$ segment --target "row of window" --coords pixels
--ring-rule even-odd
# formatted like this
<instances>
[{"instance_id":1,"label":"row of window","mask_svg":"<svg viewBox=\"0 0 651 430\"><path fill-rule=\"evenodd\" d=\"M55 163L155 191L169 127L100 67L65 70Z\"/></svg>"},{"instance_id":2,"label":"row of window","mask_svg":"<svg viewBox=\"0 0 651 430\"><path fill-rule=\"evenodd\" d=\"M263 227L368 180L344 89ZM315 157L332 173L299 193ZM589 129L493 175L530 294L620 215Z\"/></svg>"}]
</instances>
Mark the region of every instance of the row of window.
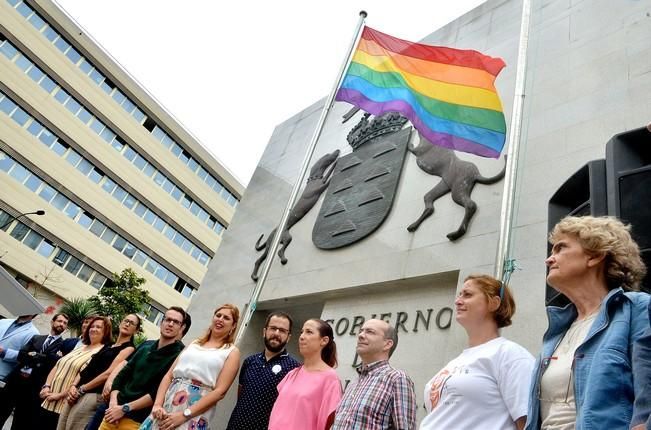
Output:
<instances>
[{"instance_id":1,"label":"row of window","mask_svg":"<svg viewBox=\"0 0 651 430\"><path fill-rule=\"evenodd\" d=\"M206 267L211 258L181 233L154 213L148 206L141 202L134 196L118 185L92 163L62 141L48 129L18 106L0 90L0 110L9 116L19 125L60 156L64 158L81 173L86 176L105 191L110 194L124 206L140 217L180 248Z\"/></svg>"},{"instance_id":2,"label":"row of window","mask_svg":"<svg viewBox=\"0 0 651 430\"><path fill-rule=\"evenodd\" d=\"M70 218L82 227L100 238L117 251L136 263L165 283L188 297L192 294L192 289L190 285L164 266L109 227L81 208L75 203L49 185L39 177L2 151L0 151L0 170L6 173L24 186Z\"/></svg>"},{"instance_id":3,"label":"row of window","mask_svg":"<svg viewBox=\"0 0 651 430\"><path fill-rule=\"evenodd\" d=\"M38 253L45 258L51 261L73 275L97 289L101 288L107 280L107 278L60 247L19 221L8 222L14 218L6 212L0 210L0 226L4 226L2 229L12 237Z\"/></svg>"},{"instance_id":4,"label":"row of window","mask_svg":"<svg viewBox=\"0 0 651 430\"><path fill-rule=\"evenodd\" d=\"M162 173L146 160L100 120L83 107L77 100L72 97L50 77L39 68L0 33L0 52L39 85L49 94L53 94L54 98L83 123L121 154L131 163L176 200L202 222L219 235L223 232L224 226Z\"/></svg>"},{"instance_id":5,"label":"row of window","mask_svg":"<svg viewBox=\"0 0 651 430\"><path fill-rule=\"evenodd\" d=\"M238 199L231 193L215 178L209 173L186 151L165 132L150 118L145 115L137 106L135 102L131 100L121 91L88 60L73 47L67 40L45 21L42 17L23 1L17 0L6 0L13 7L55 46L76 66L90 78L92 82L99 86L111 97L129 114L140 124L144 126L154 137L176 156L194 173L198 176L230 205L235 207Z\"/></svg>"}]
</instances>

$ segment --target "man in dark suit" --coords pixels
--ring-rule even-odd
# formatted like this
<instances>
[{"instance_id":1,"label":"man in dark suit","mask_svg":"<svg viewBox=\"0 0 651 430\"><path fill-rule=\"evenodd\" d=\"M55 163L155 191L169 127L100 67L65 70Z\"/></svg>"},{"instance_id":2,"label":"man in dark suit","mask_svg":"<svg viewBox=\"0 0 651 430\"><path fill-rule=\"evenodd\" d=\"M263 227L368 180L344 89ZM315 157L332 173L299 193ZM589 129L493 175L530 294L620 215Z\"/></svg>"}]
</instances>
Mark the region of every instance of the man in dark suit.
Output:
<instances>
[{"instance_id":1,"label":"man in dark suit","mask_svg":"<svg viewBox=\"0 0 651 430\"><path fill-rule=\"evenodd\" d=\"M13 409L14 413L12 429L20 429L37 428L37 423L32 421L36 416L42 400L39 397L39 392L53 366L63 354L61 350L63 343L61 335L67 328L69 318L64 314L55 314L51 321L51 330L49 335L36 335L19 351L18 356L19 365L9 376L7 383L8 398L1 400L0 409L0 426L1 428Z\"/></svg>"}]
</instances>

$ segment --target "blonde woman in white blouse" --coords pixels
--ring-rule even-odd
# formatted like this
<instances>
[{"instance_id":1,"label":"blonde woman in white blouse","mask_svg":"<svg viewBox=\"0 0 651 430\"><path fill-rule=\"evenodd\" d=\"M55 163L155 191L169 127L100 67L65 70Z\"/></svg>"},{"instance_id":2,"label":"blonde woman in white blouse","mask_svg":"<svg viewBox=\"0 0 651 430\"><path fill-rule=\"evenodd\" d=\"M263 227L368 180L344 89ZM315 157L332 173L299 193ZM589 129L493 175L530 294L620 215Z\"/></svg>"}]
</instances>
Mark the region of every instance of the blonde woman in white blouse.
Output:
<instances>
[{"instance_id":1,"label":"blonde woman in white blouse","mask_svg":"<svg viewBox=\"0 0 651 430\"><path fill-rule=\"evenodd\" d=\"M217 402L223 398L235 379L239 368L240 352L233 344L235 331L239 317L239 310L235 305L224 304L215 311L211 325L204 336L192 343L181 353L162 380L158 390L151 414L141 425L140 430L168 430L209 429Z\"/></svg>"}]
</instances>

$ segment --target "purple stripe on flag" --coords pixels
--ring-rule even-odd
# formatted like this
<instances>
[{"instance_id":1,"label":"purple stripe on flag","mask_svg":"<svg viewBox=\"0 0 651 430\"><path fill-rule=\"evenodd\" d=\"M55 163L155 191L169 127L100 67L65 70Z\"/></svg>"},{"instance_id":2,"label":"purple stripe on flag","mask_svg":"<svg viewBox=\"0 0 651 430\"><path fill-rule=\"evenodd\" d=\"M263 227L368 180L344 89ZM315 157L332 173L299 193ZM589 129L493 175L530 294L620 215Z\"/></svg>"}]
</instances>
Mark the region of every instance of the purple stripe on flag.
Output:
<instances>
[{"instance_id":1,"label":"purple stripe on flag","mask_svg":"<svg viewBox=\"0 0 651 430\"><path fill-rule=\"evenodd\" d=\"M397 112L402 114L409 119L415 128L431 143L454 150L471 153L484 157L499 158L500 153L488 147L476 142L453 135L434 131L425 125L407 102L400 100L396 100L380 103L372 101L359 92L351 89L340 88L336 95L336 100L350 103L373 115L378 116L388 112Z\"/></svg>"}]
</instances>

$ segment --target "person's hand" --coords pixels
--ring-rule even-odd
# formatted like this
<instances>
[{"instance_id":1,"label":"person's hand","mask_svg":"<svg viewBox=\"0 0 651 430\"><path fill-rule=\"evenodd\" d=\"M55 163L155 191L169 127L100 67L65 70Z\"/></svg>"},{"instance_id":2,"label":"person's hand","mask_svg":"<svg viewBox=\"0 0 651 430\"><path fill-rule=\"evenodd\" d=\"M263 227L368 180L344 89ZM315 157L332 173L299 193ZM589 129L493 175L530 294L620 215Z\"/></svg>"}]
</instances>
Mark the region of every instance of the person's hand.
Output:
<instances>
[{"instance_id":1,"label":"person's hand","mask_svg":"<svg viewBox=\"0 0 651 430\"><path fill-rule=\"evenodd\" d=\"M67 392L63 392L61 393L49 393L46 398L46 400L54 402L58 401L66 397L67 396Z\"/></svg>"},{"instance_id":2,"label":"person's hand","mask_svg":"<svg viewBox=\"0 0 651 430\"><path fill-rule=\"evenodd\" d=\"M75 403L78 399L80 396L79 392L75 386L74 385L69 388L67 395L67 402L71 405Z\"/></svg>"},{"instance_id":3,"label":"person's hand","mask_svg":"<svg viewBox=\"0 0 651 430\"><path fill-rule=\"evenodd\" d=\"M48 387L43 387L39 393L39 397L42 399L46 399L49 396L50 392L50 388Z\"/></svg>"},{"instance_id":4,"label":"person's hand","mask_svg":"<svg viewBox=\"0 0 651 430\"><path fill-rule=\"evenodd\" d=\"M106 383L102 391L102 396L105 402L109 402L110 398L111 389L111 385L108 385Z\"/></svg>"},{"instance_id":5,"label":"person's hand","mask_svg":"<svg viewBox=\"0 0 651 430\"><path fill-rule=\"evenodd\" d=\"M163 420L167 417L167 413L163 407L159 405L155 405L152 409L152 414L153 418L159 421Z\"/></svg>"},{"instance_id":6,"label":"person's hand","mask_svg":"<svg viewBox=\"0 0 651 430\"><path fill-rule=\"evenodd\" d=\"M112 405L106 410L105 415L105 420L110 424L116 424L120 419L124 417L124 413L121 405Z\"/></svg>"},{"instance_id":7,"label":"person's hand","mask_svg":"<svg viewBox=\"0 0 651 430\"><path fill-rule=\"evenodd\" d=\"M167 414L166 418L159 422L159 426L160 430L173 430L185 423L187 419L183 415L181 412L174 412L176 413Z\"/></svg>"}]
</instances>

